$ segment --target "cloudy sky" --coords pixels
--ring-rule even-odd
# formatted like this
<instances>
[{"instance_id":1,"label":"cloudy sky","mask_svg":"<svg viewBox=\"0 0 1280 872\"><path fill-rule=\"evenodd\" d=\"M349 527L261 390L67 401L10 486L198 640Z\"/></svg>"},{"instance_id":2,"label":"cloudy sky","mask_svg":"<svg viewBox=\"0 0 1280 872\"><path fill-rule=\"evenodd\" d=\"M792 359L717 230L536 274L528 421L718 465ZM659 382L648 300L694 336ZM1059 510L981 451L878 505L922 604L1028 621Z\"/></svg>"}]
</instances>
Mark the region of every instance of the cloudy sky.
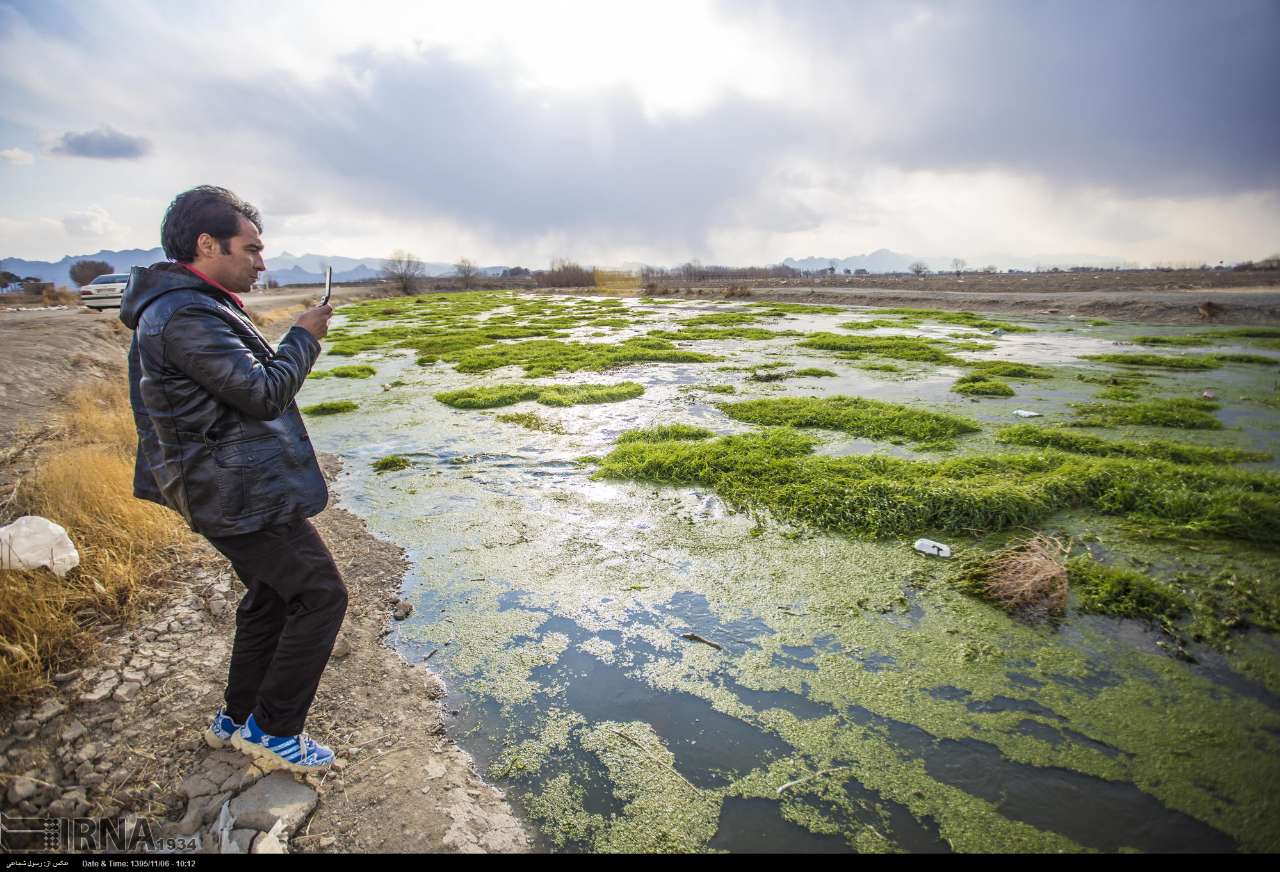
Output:
<instances>
[{"instance_id":1,"label":"cloudy sky","mask_svg":"<svg viewBox=\"0 0 1280 872\"><path fill-rule=\"evenodd\" d=\"M33 259L158 244L160 216L174 193L199 183L225 184L263 209L269 250L378 257L404 247L429 260L540 265L559 255L594 263L767 263L789 256L846 256L880 248L984 263L1007 256L1087 254L1151 263L1252 259L1280 251L1280 3L1275 0L1012 0L1008 2L824 2L733 0L722 2L345 2L0 0L0 255Z\"/></svg>"}]
</instances>

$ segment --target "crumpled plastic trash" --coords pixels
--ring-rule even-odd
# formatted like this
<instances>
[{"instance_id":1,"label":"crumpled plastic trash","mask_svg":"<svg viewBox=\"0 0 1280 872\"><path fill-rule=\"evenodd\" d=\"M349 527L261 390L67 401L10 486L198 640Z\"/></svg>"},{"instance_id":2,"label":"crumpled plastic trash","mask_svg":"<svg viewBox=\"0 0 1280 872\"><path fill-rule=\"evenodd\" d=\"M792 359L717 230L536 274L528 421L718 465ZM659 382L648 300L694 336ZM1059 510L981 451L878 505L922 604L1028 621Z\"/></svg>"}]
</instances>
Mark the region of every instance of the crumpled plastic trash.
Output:
<instances>
[{"instance_id":1,"label":"crumpled plastic trash","mask_svg":"<svg viewBox=\"0 0 1280 872\"><path fill-rule=\"evenodd\" d=\"M1005 329L998 327L990 331L990 335L997 336L997 337L1005 335Z\"/></svg>"},{"instance_id":2,"label":"crumpled plastic trash","mask_svg":"<svg viewBox=\"0 0 1280 872\"><path fill-rule=\"evenodd\" d=\"M1042 417L1043 415L1037 412L1019 409L1013 411L1013 415L1023 418L1027 418Z\"/></svg>"},{"instance_id":3,"label":"crumpled plastic trash","mask_svg":"<svg viewBox=\"0 0 1280 872\"><path fill-rule=\"evenodd\" d=\"M928 539L922 538L915 541L913 548L923 554L945 558L950 558L952 553L950 547L944 544Z\"/></svg>"},{"instance_id":4,"label":"crumpled plastic trash","mask_svg":"<svg viewBox=\"0 0 1280 872\"><path fill-rule=\"evenodd\" d=\"M80 556L63 527L40 516L24 516L5 526L0 528L0 569L34 569L40 567L47 567L62 578L80 563Z\"/></svg>"}]
</instances>

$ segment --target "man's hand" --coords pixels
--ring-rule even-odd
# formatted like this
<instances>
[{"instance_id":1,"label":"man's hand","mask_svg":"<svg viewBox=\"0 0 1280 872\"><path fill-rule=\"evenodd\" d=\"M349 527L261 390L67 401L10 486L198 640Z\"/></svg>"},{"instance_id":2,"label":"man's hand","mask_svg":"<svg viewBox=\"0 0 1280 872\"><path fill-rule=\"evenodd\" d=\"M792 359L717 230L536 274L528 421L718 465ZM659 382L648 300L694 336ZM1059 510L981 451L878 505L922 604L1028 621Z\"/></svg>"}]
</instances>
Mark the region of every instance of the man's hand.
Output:
<instances>
[{"instance_id":1,"label":"man's hand","mask_svg":"<svg viewBox=\"0 0 1280 872\"><path fill-rule=\"evenodd\" d=\"M306 330L317 340L323 339L327 333L329 321L333 311L332 305L327 304L304 311L296 320L296 325Z\"/></svg>"}]
</instances>

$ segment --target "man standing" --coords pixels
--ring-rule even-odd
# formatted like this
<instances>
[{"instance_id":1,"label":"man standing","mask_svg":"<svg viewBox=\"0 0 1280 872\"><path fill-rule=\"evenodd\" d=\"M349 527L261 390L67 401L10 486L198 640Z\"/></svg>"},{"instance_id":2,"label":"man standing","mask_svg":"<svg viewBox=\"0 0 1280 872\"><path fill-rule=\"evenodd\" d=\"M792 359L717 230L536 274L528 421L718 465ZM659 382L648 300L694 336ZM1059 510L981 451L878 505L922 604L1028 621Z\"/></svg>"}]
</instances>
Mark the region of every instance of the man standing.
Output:
<instances>
[{"instance_id":1,"label":"man standing","mask_svg":"<svg viewBox=\"0 0 1280 872\"><path fill-rule=\"evenodd\" d=\"M252 323L240 300L265 268L259 211L224 188L202 186L177 195L163 217L162 243L169 262L132 270L119 317L134 333L129 355L130 397L139 437L134 495L172 508L229 560L248 590L238 608L225 702L204 736L211 747L233 745L268 764L302 772L322 770L332 762L334 752L308 738L302 729L345 613L348 592L326 546L307 519L324 509L329 494L294 398L317 359L332 310L327 305L305 311L273 350Z\"/></svg>"}]
</instances>

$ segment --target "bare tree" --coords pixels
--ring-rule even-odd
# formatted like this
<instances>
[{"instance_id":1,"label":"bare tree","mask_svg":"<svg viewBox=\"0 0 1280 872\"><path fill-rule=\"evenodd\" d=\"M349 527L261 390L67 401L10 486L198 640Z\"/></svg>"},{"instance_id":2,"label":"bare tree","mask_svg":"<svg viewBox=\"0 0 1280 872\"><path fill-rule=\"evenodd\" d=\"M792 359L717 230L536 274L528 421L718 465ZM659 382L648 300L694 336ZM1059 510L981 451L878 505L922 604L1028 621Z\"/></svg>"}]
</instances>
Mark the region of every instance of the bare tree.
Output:
<instances>
[{"instance_id":1,"label":"bare tree","mask_svg":"<svg viewBox=\"0 0 1280 872\"><path fill-rule=\"evenodd\" d=\"M962 258L953 258L952 263L953 270L957 276L961 275L965 269L966 265L966 261Z\"/></svg>"},{"instance_id":2,"label":"bare tree","mask_svg":"<svg viewBox=\"0 0 1280 872\"><path fill-rule=\"evenodd\" d=\"M479 269L475 263L466 258L461 258L454 266L455 272L461 280L464 288L470 288L479 272Z\"/></svg>"},{"instance_id":3,"label":"bare tree","mask_svg":"<svg viewBox=\"0 0 1280 872\"><path fill-rule=\"evenodd\" d=\"M115 271L112 265L104 261L96 260L81 260L74 263L69 270L69 275L73 284L79 286L88 284L99 276L110 274Z\"/></svg>"},{"instance_id":4,"label":"bare tree","mask_svg":"<svg viewBox=\"0 0 1280 872\"><path fill-rule=\"evenodd\" d=\"M385 263L382 270L382 278L393 285L401 293L407 295L415 293L422 279L425 275L425 265L409 252L396 249Z\"/></svg>"},{"instance_id":5,"label":"bare tree","mask_svg":"<svg viewBox=\"0 0 1280 872\"><path fill-rule=\"evenodd\" d=\"M915 261L909 267L910 271L919 277L925 275L929 270L928 265L922 261Z\"/></svg>"}]
</instances>

